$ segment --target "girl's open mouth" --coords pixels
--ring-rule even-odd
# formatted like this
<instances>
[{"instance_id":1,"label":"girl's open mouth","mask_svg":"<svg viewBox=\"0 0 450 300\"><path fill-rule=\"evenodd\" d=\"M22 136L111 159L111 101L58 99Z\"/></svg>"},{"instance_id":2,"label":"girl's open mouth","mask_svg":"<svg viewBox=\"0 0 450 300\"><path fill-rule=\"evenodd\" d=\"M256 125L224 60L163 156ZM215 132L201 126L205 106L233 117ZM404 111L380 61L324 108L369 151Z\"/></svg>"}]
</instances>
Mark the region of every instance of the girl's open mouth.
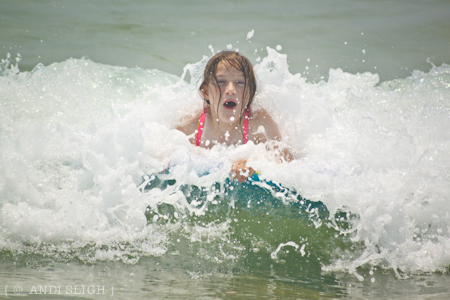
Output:
<instances>
[{"instance_id":1,"label":"girl's open mouth","mask_svg":"<svg viewBox=\"0 0 450 300\"><path fill-rule=\"evenodd\" d=\"M229 99L225 100L224 104L222 105L224 105L226 109L234 109L237 105L236 101L234 100Z\"/></svg>"}]
</instances>

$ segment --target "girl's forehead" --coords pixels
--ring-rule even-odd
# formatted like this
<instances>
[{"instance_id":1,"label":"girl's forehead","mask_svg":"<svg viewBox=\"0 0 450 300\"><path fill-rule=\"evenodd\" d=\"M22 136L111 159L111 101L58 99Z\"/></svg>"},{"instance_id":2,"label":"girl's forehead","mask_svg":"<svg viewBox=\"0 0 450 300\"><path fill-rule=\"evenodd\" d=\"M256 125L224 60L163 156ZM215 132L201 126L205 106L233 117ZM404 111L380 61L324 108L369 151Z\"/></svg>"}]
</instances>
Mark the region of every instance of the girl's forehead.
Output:
<instances>
[{"instance_id":1,"label":"girl's forehead","mask_svg":"<svg viewBox=\"0 0 450 300\"><path fill-rule=\"evenodd\" d=\"M216 76L225 76L230 75L236 77L241 76L243 77L244 76L243 72L223 62L221 62L217 65Z\"/></svg>"}]
</instances>

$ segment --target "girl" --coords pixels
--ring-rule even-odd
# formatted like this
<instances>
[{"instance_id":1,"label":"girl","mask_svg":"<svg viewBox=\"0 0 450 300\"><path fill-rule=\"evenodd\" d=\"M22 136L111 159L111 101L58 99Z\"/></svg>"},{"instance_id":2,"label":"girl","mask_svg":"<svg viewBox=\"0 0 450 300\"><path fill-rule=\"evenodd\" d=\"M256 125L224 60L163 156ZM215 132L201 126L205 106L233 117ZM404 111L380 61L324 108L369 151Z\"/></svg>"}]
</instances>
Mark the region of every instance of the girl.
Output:
<instances>
[{"instance_id":1,"label":"girl","mask_svg":"<svg viewBox=\"0 0 450 300\"><path fill-rule=\"evenodd\" d=\"M251 106L256 90L256 82L253 68L249 60L241 54L234 51L222 51L213 56L206 65L203 76L203 81L199 89L204 101L204 109L176 128L189 136L192 144L205 148L212 148L215 144L238 145L251 141L256 144L274 141L281 141L281 135L277 125L271 117L264 109L252 110ZM242 183L255 172L253 168L246 166L247 159L240 159L233 164L231 172L233 177ZM272 142L267 143L267 147L274 151L279 160L288 162L293 159L288 149L281 150Z\"/></svg>"}]
</instances>

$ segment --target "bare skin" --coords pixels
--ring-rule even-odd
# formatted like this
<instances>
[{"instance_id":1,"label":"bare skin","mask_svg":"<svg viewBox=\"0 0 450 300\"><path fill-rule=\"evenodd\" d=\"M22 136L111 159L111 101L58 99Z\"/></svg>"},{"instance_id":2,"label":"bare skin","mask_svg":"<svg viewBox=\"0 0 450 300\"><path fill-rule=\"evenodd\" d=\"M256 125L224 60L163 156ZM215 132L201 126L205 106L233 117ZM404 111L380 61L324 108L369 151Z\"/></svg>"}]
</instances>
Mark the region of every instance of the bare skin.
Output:
<instances>
[{"instance_id":1,"label":"bare skin","mask_svg":"<svg viewBox=\"0 0 450 300\"><path fill-rule=\"evenodd\" d=\"M215 144L237 145L243 143L243 136L242 132L244 116L243 108L248 105L242 100L245 83L245 79L242 72L232 68L228 68L224 63L219 63L216 74L218 86L211 84L202 90L203 97L211 103L207 113L202 136L199 147L211 149ZM258 109L249 113L249 130L248 139L256 144L265 143L268 141L281 141L281 136L277 124L267 112L263 109ZM252 176L255 171L246 165L247 159L240 159L233 163L231 170L232 176L241 183L246 181L248 177ZM183 124L176 128L191 137L190 142L195 145L196 142L195 133L197 129L200 116L202 112L198 113L185 119ZM280 152L275 146L274 150L281 161L292 161L292 156L287 148ZM222 98L219 97L222 91Z\"/></svg>"}]
</instances>

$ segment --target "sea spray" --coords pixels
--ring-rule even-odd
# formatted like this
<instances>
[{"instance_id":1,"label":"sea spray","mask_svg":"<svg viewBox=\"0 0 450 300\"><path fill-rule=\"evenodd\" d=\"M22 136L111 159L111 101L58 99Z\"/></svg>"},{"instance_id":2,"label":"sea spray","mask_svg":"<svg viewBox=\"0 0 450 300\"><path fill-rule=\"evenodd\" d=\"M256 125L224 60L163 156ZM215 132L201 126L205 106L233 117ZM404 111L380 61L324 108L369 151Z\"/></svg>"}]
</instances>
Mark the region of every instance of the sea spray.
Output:
<instances>
[{"instance_id":1,"label":"sea spray","mask_svg":"<svg viewBox=\"0 0 450 300\"><path fill-rule=\"evenodd\" d=\"M358 272L358 267L375 266L405 272L445 271L450 263L449 244L449 132L450 67L446 65L435 67L428 73L415 72L408 78L380 83L377 73L348 74L339 69L330 70L329 80L310 84L299 74L289 73L286 56L268 47L268 55L255 65L259 85L254 109L261 106L271 113L279 125L285 141L293 150L295 161L279 165L272 161L262 145L249 144L238 147L216 146L209 150L193 147L181 132L174 129L185 115L194 113L202 107L197 88L206 58L185 67L182 78L156 70L129 69L98 64L88 59L72 59L47 66L39 65L31 72L20 72L17 65L3 63L0 85L1 124L0 149L1 249L17 254L32 253L64 259L78 258L84 261L118 260L136 264L142 257L161 257L166 261L190 258L187 263L198 268L200 262L207 258L209 270L226 266L248 268L265 267L298 269L306 264L315 275L321 270ZM232 161L243 156L249 157L249 165L260 172L259 181L244 185L233 183L229 176ZM324 208L323 215L313 209Z\"/></svg>"}]
</instances>

